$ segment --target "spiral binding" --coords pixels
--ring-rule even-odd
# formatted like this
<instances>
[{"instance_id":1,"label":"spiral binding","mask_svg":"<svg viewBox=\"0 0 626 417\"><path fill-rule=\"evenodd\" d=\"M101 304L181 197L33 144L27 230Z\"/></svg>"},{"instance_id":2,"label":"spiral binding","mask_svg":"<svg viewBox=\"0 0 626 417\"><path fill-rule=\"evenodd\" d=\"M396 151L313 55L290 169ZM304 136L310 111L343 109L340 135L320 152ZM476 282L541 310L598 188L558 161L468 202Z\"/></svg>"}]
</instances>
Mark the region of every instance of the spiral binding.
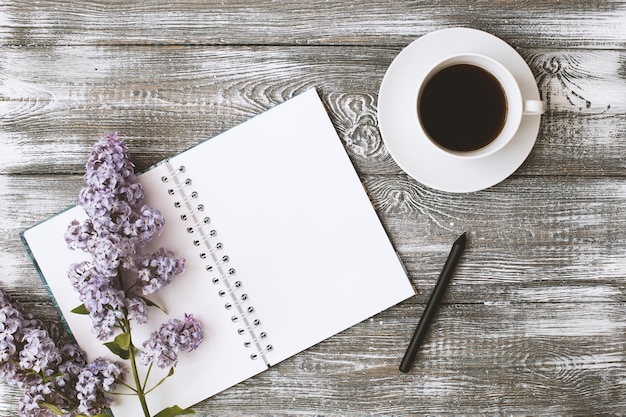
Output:
<instances>
[{"instance_id":1,"label":"spiral binding","mask_svg":"<svg viewBox=\"0 0 626 417\"><path fill-rule=\"evenodd\" d=\"M186 168L182 166L175 168L168 159L164 163L167 168L169 174L161 178L162 182L169 185L167 192L171 197L175 197L174 206L182 211L180 219L187 224L186 230L194 246L198 248L198 256L207 262L205 270L211 277L211 283L218 288L216 292L219 297L224 299L224 307L230 316L231 322L235 324L237 333L243 337L243 346L252 350L250 356L252 360L262 359L269 368L270 364L266 355L274 348L268 341L268 334L262 330L261 322L256 315L255 309L249 302L248 296L241 281L236 278L236 271L233 267L229 267L230 257L223 253L224 245L216 240L217 236L217 231L211 227L211 219L205 214L205 205L199 201L199 193L191 188L193 181L185 176Z\"/></svg>"}]
</instances>

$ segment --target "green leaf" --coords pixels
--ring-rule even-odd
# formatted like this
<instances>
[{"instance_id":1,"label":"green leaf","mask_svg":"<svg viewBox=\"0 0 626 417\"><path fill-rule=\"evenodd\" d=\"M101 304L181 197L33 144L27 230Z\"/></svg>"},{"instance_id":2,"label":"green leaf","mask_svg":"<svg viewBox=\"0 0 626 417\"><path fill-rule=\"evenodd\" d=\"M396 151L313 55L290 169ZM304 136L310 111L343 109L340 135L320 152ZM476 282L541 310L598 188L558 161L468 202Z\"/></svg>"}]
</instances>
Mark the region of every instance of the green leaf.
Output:
<instances>
[{"instance_id":1,"label":"green leaf","mask_svg":"<svg viewBox=\"0 0 626 417\"><path fill-rule=\"evenodd\" d=\"M111 415L106 413L101 413L91 416L92 417L111 417ZM81 414L79 415L75 416L77 417L88 417L88 416Z\"/></svg>"},{"instance_id":2,"label":"green leaf","mask_svg":"<svg viewBox=\"0 0 626 417\"><path fill-rule=\"evenodd\" d=\"M172 417L184 415L194 414L195 412L191 409L181 409L179 406L175 405L175 406L164 409L155 415L154 417Z\"/></svg>"},{"instance_id":3,"label":"green leaf","mask_svg":"<svg viewBox=\"0 0 626 417\"><path fill-rule=\"evenodd\" d=\"M125 349L121 347L114 341L112 342L103 343L112 353L125 360L128 360L130 357L130 353L128 349Z\"/></svg>"},{"instance_id":4,"label":"green leaf","mask_svg":"<svg viewBox=\"0 0 626 417\"><path fill-rule=\"evenodd\" d=\"M84 304L82 304L70 311L73 313L83 315L88 315L89 313L89 311L87 309Z\"/></svg>"},{"instance_id":5,"label":"green leaf","mask_svg":"<svg viewBox=\"0 0 626 417\"><path fill-rule=\"evenodd\" d=\"M101 413L91 416L92 417L111 417L111 415L106 413ZM77 417L88 417L88 416L81 414L79 415L75 416Z\"/></svg>"},{"instance_id":6,"label":"green leaf","mask_svg":"<svg viewBox=\"0 0 626 417\"><path fill-rule=\"evenodd\" d=\"M44 407L52 411L54 414L59 415L59 416L64 414L61 409L53 404L42 402L43 403L39 403L39 405Z\"/></svg>"},{"instance_id":7,"label":"green leaf","mask_svg":"<svg viewBox=\"0 0 626 417\"><path fill-rule=\"evenodd\" d=\"M114 341L120 348L128 351L130 348L131 337L129 332L125 332L120 334L115 337Z\"/></svg>"},{"instance_id":8,"label":"green leaf","mask_svg":"<svg viewBox=\"0 0 626 417\"><path fill-rule=\"evenodd\" d=\"M125 360L129 359L130 355L130 351L131 337L129 332L125 332L116 336L114 340L103 344L113 353Z\"/></svg>"},{"instance_id":9,"label":"green leaf","mask_svg":"<svg viewBox=\"0 0 626 417\"><path fill-rule=\"evenodd\" d=\"M141 296L138 296L138 299L139 298L145 302L147 306L151 307L155 307L162 311L164 314L168 314L168 312L163 308L161 306L146 298Z\"/></svg>"}]
</instances>

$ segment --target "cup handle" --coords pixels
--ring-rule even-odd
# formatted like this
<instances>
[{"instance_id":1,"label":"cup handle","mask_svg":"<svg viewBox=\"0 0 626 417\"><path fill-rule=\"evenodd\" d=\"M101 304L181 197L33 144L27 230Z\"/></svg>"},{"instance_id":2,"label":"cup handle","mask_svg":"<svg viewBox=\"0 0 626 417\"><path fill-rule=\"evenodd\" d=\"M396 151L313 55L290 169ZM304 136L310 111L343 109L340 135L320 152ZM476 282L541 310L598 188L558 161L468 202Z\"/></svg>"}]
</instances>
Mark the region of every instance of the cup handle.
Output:
<instances>
[{"instance_id":1,"label":"cup handle","mask_svg":"<svg viewBox=\"0 0 626 417\"><path fill-rule=\"evenodd\" d=\"M544 113L546 109L546 102L539 100L525 100L524 103L523 115L539 115Z\"/></svg>"}]
</instances>

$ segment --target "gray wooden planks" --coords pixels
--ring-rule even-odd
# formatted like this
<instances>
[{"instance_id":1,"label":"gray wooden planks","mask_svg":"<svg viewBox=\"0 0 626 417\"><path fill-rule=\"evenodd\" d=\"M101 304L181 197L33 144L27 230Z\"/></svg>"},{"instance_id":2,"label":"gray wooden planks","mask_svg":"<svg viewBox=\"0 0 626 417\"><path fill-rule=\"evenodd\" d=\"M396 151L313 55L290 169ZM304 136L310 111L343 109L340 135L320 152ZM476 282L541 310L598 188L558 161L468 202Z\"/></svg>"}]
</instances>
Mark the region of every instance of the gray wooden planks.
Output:
<instances>
[{"instance_id":1,"label":"gray wooden planks","mask_svg":"<svg viewBox=\"0 0 626 417\"><path fill-rule=\"evenodd\" d=\"M10 1L0 5L0 213L2 286L53 327L55 334L63 335L56 313L19 240L19 231L73 204L81 183L84 162L90 145L105 132L116 131L127 140L139 170L214 135L306 89L317 88L381 218L419 292L417 296L195 407L201 416L526 415L624 415L626 396L625 230L626 73L625 69L626 5L623 1L386 2L241 1L117 2ZM436 192L410 179L393 163L382 142L376 120L377 89L388 65L403 46L429 31L452 26L469 26L488 31L511 43L530 65L547 108L533 153L513 176L488 190L460 195ZM396 368L453 240L464 229L470 232L470 244L411 375L400 374ZM0 417L15 415L18 393L0 384Z\"/></svg>"}]
</instances>

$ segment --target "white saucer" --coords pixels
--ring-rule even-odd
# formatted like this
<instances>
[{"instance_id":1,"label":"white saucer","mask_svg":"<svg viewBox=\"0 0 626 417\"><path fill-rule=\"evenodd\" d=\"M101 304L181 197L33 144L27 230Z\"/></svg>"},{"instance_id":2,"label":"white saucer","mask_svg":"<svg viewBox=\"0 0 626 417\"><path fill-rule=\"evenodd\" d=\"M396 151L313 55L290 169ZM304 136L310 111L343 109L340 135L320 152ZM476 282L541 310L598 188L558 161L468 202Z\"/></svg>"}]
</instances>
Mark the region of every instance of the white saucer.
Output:
<instances>
[{"instance_id":1,"label":"white saucer","mask_svg":"<svg viewBox=\"0 0 626 417\"><path fill-rule=\"evenodd\" d=\"M416 114L418 83L422 73L428 70L432 64L455 52L475 52L490 56L503 64L513 73L519 84L524 100L540 100L539 92L532 72L522 57L506 42L488 33L468 28L453 28L432 32L417 39L400 52L390 65L382 81L378 99L378 111L379 127L385 144L394 160L409 175L426 186L446 192L471 192L481 190L497 184L512 174L526 159L533 147L539 130L540 115L524 116L518 131L515 136L505 147L493 154L480 159L464 160L443 154L432 148L427 142L427 138L418 132Z\"/></svg>"}]
</instances>

